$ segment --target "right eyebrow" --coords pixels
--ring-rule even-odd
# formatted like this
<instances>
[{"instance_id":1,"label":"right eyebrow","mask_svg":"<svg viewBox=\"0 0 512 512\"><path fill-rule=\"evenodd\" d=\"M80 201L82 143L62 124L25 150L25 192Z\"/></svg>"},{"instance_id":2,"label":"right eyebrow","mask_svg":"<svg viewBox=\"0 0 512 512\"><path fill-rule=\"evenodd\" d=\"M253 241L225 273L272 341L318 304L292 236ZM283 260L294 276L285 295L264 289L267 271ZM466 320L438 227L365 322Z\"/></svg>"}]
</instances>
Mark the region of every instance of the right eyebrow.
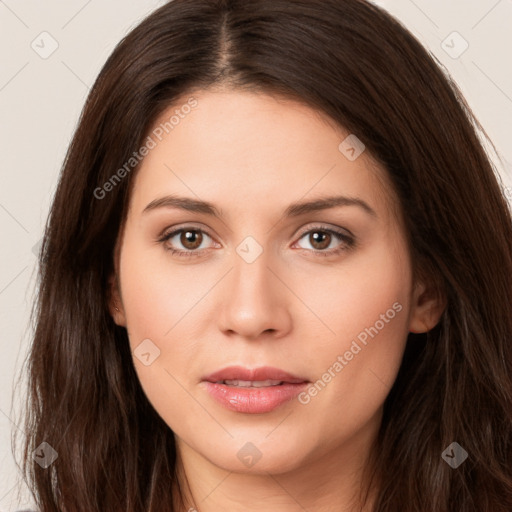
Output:
<instances>
[{"instance_id":1,"label":"right eyebrow","mask_svg":"<svg viewBox=\"0 0 512 512\"><path fill-rule=\"evenodd\" d=\"M224 217L222 211L217 209L212 203L206 201L198 200L192 198L182 197L173 195L169 195L151 201L144 209L142 213L146 213L159 208L175 208L198 213L214 216L220 219Z\"/></svg>"}]
</instances>

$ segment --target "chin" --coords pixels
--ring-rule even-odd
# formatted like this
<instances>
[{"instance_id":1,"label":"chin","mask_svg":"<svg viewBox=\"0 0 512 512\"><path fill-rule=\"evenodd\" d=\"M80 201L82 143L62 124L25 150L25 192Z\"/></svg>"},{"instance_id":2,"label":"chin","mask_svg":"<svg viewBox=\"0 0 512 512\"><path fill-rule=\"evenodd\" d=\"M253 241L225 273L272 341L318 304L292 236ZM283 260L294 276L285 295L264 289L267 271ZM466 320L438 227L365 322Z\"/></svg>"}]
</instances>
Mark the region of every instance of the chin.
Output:
<instances>
[{"instance_id":1,"label":"chin","mask_svg":"<svg viewBox=\"0 0 512 512\"><path fill-rule=\"evenodd\" d=\"M276 437L275 439L265 438L266 434L262 436L252 436L245 439L238 437L226 443L222 443L212 450L212 444L208 445L202 455L210 460L215 465L225 470L238 473L257 474L264 475L268 473L277 474L289 472L301 467L307 457L304 444L304 439L299 439L295 442L285 441Z\"/></svg>"}]
</instances>

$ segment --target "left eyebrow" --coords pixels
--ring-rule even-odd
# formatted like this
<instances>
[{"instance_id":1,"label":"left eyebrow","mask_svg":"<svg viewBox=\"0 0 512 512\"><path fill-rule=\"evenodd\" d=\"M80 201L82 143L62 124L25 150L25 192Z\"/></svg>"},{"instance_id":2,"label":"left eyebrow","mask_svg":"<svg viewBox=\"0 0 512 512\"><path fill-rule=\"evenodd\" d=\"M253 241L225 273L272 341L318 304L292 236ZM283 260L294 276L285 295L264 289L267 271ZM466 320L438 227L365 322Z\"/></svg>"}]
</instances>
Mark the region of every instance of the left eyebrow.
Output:
<instances>
[{"instance_id":1,"label":"left eyebrow","mask_svg":"<svg viewBox=\"0 0 512 512\"><path fill-rule=\"evenodd\" d=\"M284 215L286 217L293 217L309 213L342 206L356 206L362 208L367 213L373 217L378 219L378 216L374 209L363 200L355 197L339 196L327 196L307 202L301 202L293 203L285 210Z\"/></svg>"},{"instance_id":2,"label":"left eyebrow","mask_svg":"<svg viewBox=\"0 0 512 512\"><path fill-rule=\"evenodd\" d=\"M328 196L305 202L296 202L289 205L284 212L284 217L294 217L310 213L343 206L355 206L363 209L366 213L375 218L379 218L377 214L364 200L356 197L338 196ZM152 200L143 210L143 214L159 208L175 208L207 215L214 216L220 219L224 218L222 211L217 208L210 202L172 195L171 195Z\"/></svg>"}]
</instances>

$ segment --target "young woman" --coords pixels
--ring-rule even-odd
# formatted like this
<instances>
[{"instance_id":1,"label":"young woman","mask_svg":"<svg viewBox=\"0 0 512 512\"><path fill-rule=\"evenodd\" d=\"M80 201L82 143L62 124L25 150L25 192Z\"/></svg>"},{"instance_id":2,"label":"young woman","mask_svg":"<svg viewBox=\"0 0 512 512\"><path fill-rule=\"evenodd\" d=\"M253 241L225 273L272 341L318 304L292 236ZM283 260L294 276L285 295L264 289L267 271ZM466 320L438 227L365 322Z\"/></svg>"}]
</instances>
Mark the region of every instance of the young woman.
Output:
<instances>
[{"instance_id":1,"label":"young woman","mask_svg":"<svg viewBox=\"0 0 512 512\"><path fill-rule=\"evenodd\" d=\"M412 35L382 9L362 0L173 0L154 12L118 45L91 90L64 165L49 218L40 258L40 284L35 335L29 358L30 394L27 411L24 470L41 512L231 511L503 512L512 510L512 218L496 172L478 138L483 132L457 88Z\"/></svg>"}]
</instances>

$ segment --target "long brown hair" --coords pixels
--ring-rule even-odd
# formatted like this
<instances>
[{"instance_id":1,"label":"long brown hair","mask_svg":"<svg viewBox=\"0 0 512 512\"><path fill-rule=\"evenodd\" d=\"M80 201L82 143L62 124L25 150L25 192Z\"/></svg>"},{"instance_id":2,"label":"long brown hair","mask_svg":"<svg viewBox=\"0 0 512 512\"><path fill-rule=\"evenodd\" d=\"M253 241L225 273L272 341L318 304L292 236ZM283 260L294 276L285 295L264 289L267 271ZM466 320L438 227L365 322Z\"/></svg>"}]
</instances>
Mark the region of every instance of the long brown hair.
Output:
<instances>
[{"instance_id":1,"label":"long brown hair","mask_svg":"<svg viewBox=\"0 0 512 512\"><path fill-rule=\"evenodd\" d=\"M35 334L27 362L30 392L26 413L23 471L42 512L174 511L170 482L176 482L174 435L147 400L135 373L126 330L114 324L108 309L108 281L113 271L113 249L125 215L136 166L109 187L104 187L142 145L157 117L179 98L215 86L261 91L296 99L323 112L360 139L389 174L404 213L415 275L427 278L446 299L446 308L437 326L426 334L410 334L400 372L384 405L384 415L368 480L380 482L374 512L421 512L476 511L511 512L512 501L512 218L499 179L478 134L486 135L448 74L405 28L382 9L360 0L174 0L157 9L119 43L103 68L88 97L62 169L41 248L38 299L34 309ZM44 441L57 451L59 457L45 470L30 455ZM456 470L444 461L441 453L455 441L469 454Z\"/></svg>"}]
</instances>

